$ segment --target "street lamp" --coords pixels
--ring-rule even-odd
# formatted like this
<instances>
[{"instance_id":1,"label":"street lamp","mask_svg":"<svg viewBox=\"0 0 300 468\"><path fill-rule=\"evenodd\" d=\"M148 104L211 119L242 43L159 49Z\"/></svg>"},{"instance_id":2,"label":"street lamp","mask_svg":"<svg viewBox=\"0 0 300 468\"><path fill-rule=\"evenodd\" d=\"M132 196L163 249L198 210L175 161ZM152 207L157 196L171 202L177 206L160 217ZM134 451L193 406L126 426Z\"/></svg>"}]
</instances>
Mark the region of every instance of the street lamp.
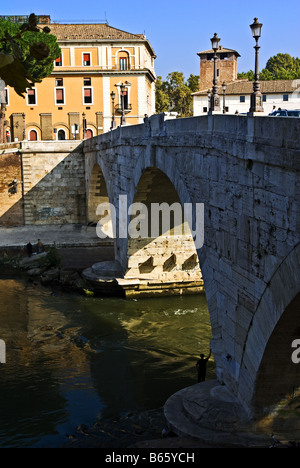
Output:
<instances>
[{"instance_id":1,"label":"street lamp","mask_svg":"<svg viewBox=\"0 0 300 468\"><path fill-rule=\"evenodd\" d=\"M259 76L259 51L258 40L261 35L261 29L263 25L258 22L257 18L254 18L254 22L250 26L253 36L256 42L255 49L255 74L253 86L253 93L251 94L250 109L250 113L257 112L263 112L262 97L260 89Z\"/></svg>"},{"instance_id":2,"label":"street lamp","mask_svg":"<svg viewBox=\"0 0 300 468\"><path fill-rule=\"evenodd\" d=\"M226 84L224 81L222 85L223 95L223 111L224 115L226 113L225 100Z\"/></svg>"},{"instance_id":3,"label":"street lamp","mask_svg":"<svg viewBox=\"0 0 300 468\"><path fill-rule=\"evenodd\" d=\"M23 142L26 138L25 123L25 113L22 113L23 123Z\"/></svg>"},{"instance_id":4,"label":"street lamp","mask_svg":"<svg viewBox=\"0 0 300 468\"><path fill-rule=\"evenodd\" d=\"M110 95L111 96L112 104L112 116L111 129L115 129L116 128L115 113L114 101L115 99L115 93L112 91Z\"/></svg>"},{"instance_id":5,"label":"street lamp","mask_svg":"<svg viewBox=\"0 0 300 468\"><path fill-rule=\"evenodd\" d=\"M214 38L211 38L212 49L214 50L214 65L213 84L210 111L220 111L220 101L218 93L217 78L217 52L219 45L220 37L219 39L216 32L213 37Z\"/></svg>"},{"instance_id":6,"label":"street lamp","mask_svg":"<svg viewBox=\"0 0 300 468\"><path fill-rule=\"evenodd\" d=\"M121 120L120 124L122 125L126 124L125 115L125 96L127 93L125 85L122 83L120 86L121 104Z\"/></svg>"},{"instance_id":7,"label":"street lamp","mask_svg":"<svg viewBox=\"0 0 300 468\"><path fill-rule=\"evenodd\" d=\"M85 139L86 135L86 117L85 113L82 113L83 125L83 139Z\"/></svg>"},{"instance_id":8,"label":"street lamp","mask_svg":"<svg viewBox=\"0 0 300 468\"><path fill-rule=\"evenodd\" d=\"M210 111L211 99L211 90L209 89L207 90L208 104L208 112Z\"/></svg>"}]
</instances>

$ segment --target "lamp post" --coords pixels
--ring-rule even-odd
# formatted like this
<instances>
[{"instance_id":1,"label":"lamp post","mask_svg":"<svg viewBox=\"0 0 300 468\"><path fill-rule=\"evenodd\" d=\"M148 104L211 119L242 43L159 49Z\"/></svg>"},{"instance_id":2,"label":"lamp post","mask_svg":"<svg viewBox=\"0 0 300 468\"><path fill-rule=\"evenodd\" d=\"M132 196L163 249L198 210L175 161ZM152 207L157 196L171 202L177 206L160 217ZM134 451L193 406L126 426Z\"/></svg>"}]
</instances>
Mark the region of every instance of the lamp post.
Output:
<instances>
[{"instance_id":1,"label":"lamp post","mask_svg":"<svg viewBox=\"0 0 300 468\"><path fill-rule=\"evenodd\" d=\"M214 64L213 83L211 101L210 111L220 111L220 99L218 94L217 77L217 52L219 45L220 37L219 39L216 32L211 40L212 48L214 52Z\"/></svg>"},{"instance_id":2,"label":"lamp post","mask_svg":"<svg viewBox=\"0 0 300 468\"><path fill-rule=\"evenodd\" d=\"M83 139L85 139L86 135L86 117L85 113L82 113L83 125Z\"/></svg>"},{"instance_id":3,"label":"lamp post","mask_svg":"<svg viewBox=\"0 0 300 468\"><path fill-rule=\"evenodd\" d=\"M121 120L120 124L122 125L126 124L125 115L125 101L124 103L126 92L126 88L124 84L122 83L120 86L121 104Z\"/></svg>"},{"instance_id":4,"label":"lamp post","mask_svg":"<svg viewBox=\"0 0 300 468\"><path fill-rule=\"evenodd\" d=\"M115 93L112 91L110 95L111 96L112 104L112 114L111 129L115 129L116 128L115 113L114 101L115 99Z\"/></svg>"},{"instance_id":5,"label":"lamp post","mask_svg":"<svg viewBox=\"0 0 300 468\"><path fill-rule=\"evenodd\" d=\"M23 142L26 138L25 125L25 113L22 113L23 123Z\"/></svg>"},{"instance_id":6,"label":"lamp post","mask_svg":"<svg viewBox=\"0 0 300 468\"><path fill-rule=\"evenodd\" d=\"M259 112L263 112L262 95L260 90L259 75L259 51L260 47L258 45L258 40L261 35L261 29L263 25L258 22L257 18L254 18L254 22L250 26L253 36L256 42L255 49L255 77L253 85L253 93L251 94L250 109L250 113Z\"/></svg>"},{"instance_id":7,"label":"lamp post","mask_svg":"<svg viewBox=\"0 0 300 468\"><path fill-rule=\"evenodd\" d=\"M208 112L210 111L211 99L211 90L209 89L207 90L208 104Z\"/></svg>"},{"instance_id":8,"label":"lamp post","mask_svg":"<svg viewBox=\"0 0 300 468\"><path fill-rule=\"evenodd\" d=\"M223 95L223 114L227 113L226 112L225 101L226 83L224 81L222 85Z\"/></svg>"}]
</instances>

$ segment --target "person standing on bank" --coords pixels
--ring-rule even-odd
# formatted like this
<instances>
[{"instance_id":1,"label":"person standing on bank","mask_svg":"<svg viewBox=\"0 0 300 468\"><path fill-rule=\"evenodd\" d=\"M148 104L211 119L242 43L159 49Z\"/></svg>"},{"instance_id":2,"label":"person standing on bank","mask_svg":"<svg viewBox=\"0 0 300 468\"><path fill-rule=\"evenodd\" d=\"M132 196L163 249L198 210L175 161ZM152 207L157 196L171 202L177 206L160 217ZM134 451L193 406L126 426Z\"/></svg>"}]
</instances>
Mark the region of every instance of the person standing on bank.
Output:
<instances>
[{"instance_id":1,"label":"person standing on bank","mask_svg":"<svg viewBox=\"0 0 300 468\"><path fill-rule=\"evenodd\" d=\"M43 252L44 250L44 248L41 240L39 239L38 238L37 249L37 253L39 254Z\"/></svg>"},{"instance_id":2,"label":"person standing on bank","mask_svg":"<svg viewBox=\"0 0 300 468\"><path fill-rule=\"evenodd\" d=\"M197 362L196 367L198 375L198 382L202 382L205 381L206 373L206 369L207 363L211 355L211 349L207 358L204 357L204 354L202 354L201 353L200 358Z\"/></svg>"},{"instance_id":3,"label":"person standing on bank","mask_svg":"<svg viewBox=\"0 0 300 468\"><path fill-rule=\"evenodd\" d=\"M29 241L28 244L26 246L28 257L31 257L32 256L33 248L31 243Z\"/></svg>"}]
</instances>

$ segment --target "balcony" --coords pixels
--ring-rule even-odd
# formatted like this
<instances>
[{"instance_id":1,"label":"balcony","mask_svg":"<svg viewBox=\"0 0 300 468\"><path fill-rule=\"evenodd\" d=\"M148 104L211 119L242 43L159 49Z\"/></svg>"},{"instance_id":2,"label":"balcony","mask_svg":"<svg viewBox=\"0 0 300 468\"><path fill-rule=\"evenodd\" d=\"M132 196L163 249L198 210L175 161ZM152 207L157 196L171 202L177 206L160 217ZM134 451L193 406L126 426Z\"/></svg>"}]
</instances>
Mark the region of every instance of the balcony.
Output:
<instances>
[{"instance_id":1,"label":"balcony","mask_svg":"<svg viewBox=\"0 0 300 468\"><path fill-rule=\"evenodd\" d=\"M126 107L125 108L124 110L125 114L131 112L132 110L132 104L128 104L124 106ZM119 104L118 103L115 107L115 111L120 114L122 113L122 106Z\"/></svg>"}]
</instances>

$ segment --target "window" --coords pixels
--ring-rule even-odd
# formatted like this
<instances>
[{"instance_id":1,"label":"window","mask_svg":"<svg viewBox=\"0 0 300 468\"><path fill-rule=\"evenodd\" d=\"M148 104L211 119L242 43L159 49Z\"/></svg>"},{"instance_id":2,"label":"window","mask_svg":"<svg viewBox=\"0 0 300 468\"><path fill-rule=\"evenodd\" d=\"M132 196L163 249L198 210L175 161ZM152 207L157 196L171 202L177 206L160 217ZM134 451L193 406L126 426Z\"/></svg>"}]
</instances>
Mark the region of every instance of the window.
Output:
<instances>
[{"instance_id":1,"label":"window","mask_svg":"<svg viewBox=\"0 0 300 468\"><path fill-rule=\"evenodd\" d=\"M55 104L65 104L64 93L64 88L55 88Z\"/></svg>"},{"instance_id":2,"label":"window","mask_svg":"<svg viewBox=\"0 0 300 468\"><path fill-rule=\"evenodd\" d=\"M93 103L92 98L92 88L90 87L86 87L88 88L83 88L83 103L86 104L91 104Z\"/></svg>"},{"instance_id":3,"label":"window","mask_svg":"<svg viewBox=\"0 0 300 468\"><path fill-rule=\"evenodd\" d=\"M27 104L31 106L34 105L36 105L36 92L35 88L32 88L27 90Z\"/></svg>"},{"instance_id":4,"label":"window","mask_svg":"<svg viewBox=\"0 0 300 468\"><path fill-rule=\"evenodd\" d=\"M265 95L262 96L263 102L266 102L267 100L267 96Z\"/></svg>"},{"instance_id":5,"label":"window","mask_svg":"<svg viewBox=\"0 0 300 468\"><path fill-rule=\"evenodd\" d=\"M91 86L91 78L85 77L84 80L84 86Z\"/></svg>"},{"instance_id":6,"label":"window","mask_svg":"<svg viewBox=\"0 0 300 468\"><path fill-rule=\"evenodd\" d=\"M56 86L63 86L63 78L57 78L56 81Z\"/></svg>"},{"instance_id":7,"label":"window","mask_svg":"<svg viewBox=\"0 0 300 468\"><path fill-rule=\"evenodd\" d=\"M289 99L289 95L288 94L284 94L283 97L283 101L288 101Z\"/></svg>"},{"instance_id":8,"label":"window","mask_svg":"<svg viewBox=\"0 0 300 468\"><path fill-rule=\"evenodd\" d=\"M91 64L91 60L90 53L83 53L83 65L86 66L90 66Z\"/></svg>"},{"instance_id":9,"label":"window","mask_svg":"<svg viewBox=\"0 0 300 468\"><path fill-rule=\"evenodd\" d=\"M120 59L120 70L127 70L127 58L123 57L121 58Z\"/></svg>"},{"instance_id":10,"label":"window","mask_svg":"<svg viewBox=\"0 0 300 468\"><path fill-rule=\"evenodd\" d=\"M240 102L243 103L245 102L245 96L240 96Z\"/></svg>"},{"instance_id":11,"label":"window","mask_svg":"<svg viewBox=\"0 0 300 468\"><path fill-rule=\"evenodd\" d=\"M56 67L61 66L62 66L62 56L58 57L55 61L55 65Z\"/></svg>"},{"instance_id":12,"label":"window","mask_svg":"<svg viewBox=\"0 0 300 468\"><path fill-rule=\"evenodd\" d=\"M66 140L66 134L64 130L63 129L59 129L61 130L58 130L57 135L57 139L60 140Z\"/></svg>"}]
</instances>

